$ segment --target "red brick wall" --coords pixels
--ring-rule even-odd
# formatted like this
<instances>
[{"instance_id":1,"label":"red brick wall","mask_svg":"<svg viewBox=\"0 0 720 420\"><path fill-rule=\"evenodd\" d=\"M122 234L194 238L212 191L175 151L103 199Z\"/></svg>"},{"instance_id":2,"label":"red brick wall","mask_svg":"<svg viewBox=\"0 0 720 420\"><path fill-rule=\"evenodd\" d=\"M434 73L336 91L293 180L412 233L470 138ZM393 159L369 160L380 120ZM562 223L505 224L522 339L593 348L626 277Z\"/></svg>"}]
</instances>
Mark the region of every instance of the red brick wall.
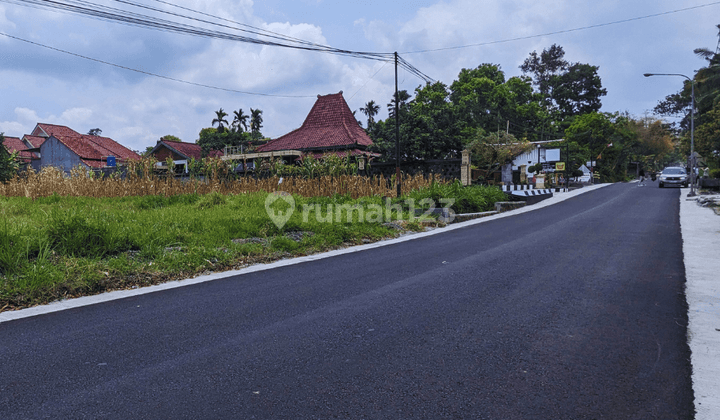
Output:
<instances>
[{"instance_id":1,"label":"red brick wall","mask_svg":"<svg viewBox=\"0 0 720 420\"><path fill-rule=\"evenodd\" d=\"M173 152L169 149L165 147L161 147L160 149L156 150L153 154L156 159L160 162L164 162L167 158L168 157L172 157L173 160L179 160L183 159L181 156L176 153Z\"/></svg>"}]
</instances>

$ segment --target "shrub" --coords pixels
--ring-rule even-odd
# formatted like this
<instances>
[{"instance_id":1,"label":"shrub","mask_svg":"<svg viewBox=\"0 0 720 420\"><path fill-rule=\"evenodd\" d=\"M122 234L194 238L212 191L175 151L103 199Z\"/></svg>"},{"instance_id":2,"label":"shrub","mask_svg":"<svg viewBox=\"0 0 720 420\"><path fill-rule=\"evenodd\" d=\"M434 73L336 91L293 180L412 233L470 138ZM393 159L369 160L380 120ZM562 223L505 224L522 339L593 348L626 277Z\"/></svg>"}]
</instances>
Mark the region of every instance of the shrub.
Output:
<instances>
[{"instance_id":1,"label":"shrub","mask_svg":"<svg viewBox=\"0 0 720 420\"><path fill-rule=\"evenodd\" d=\"M710 178L713 178L720 179L720 168L716 169L712 169L709 174Z\"/></svg>"}]
</instances>

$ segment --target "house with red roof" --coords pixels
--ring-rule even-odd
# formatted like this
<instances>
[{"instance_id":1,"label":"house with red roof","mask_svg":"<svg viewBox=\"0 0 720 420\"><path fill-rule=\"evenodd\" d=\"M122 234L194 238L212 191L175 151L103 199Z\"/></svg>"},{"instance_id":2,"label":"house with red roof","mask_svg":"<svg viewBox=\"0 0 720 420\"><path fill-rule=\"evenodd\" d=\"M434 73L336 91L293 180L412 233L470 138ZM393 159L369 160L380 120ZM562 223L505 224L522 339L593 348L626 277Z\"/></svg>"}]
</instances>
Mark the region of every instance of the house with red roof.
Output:
<instances>
[{"instance_id":1,"label":"house with red roof","mask_svg":"<svg viewBox=\"0 0 720 420\"><path fill-rule=\"evenodd\" d=\"M17 152L17 159L20 164L21 168L25 168L32 164L32 160L39 158L36 153L30 151L32 145L28 146L22 139L15 137L4 136L3 145L7 151L11 154Z\"/></svg>"},{"instance_id":2,"label":"house with red roof","mask_svg":"<svg viewBox=\"0 0 720 420\"><path fill-rule=\"evenodd\" d=\"M348 154L352 156L379 156L366 150L373 142L356 120L340 91L338 94L320 95L302 125L297 129L291 132L258 147L257 152L261 153L285 151L299 151L303 154L311 154L317 157L332 153L344 156Z\"/></svg>"},{"instance_id":3,"label":"house with red roof","mask_svg":"<svg viewBox=\"0 0 720 420\"><path fill-rule=\"evenodd\" d=\"M38 170L46 166L55 166L68 173L73 168L78 166L95 169L125 164L129 160L140 160L141 158L137 153L125 147L108 137L81 134L65 126L42 123L38 123L31 134L23 137L25 143L33 146L30 151L38 154L39 164L33 163L33 167Z\"/></svg>"},{"instance_id":4,"label":"house with red roof","mask_svg":"<svg viewBox=\"0 0 720 420\"><path fill-rule=\"evenodd\" d=\"M154 157L158 160L158 166L164 166L168 158L172 158L175 165L175 172L181 171L188 174L188 163L191 159L202 160L202 149L200 145L194 143L190 143L166 140L162 137L148 154ZM219 157L223 155L223 151L212 151L207 155L210 157Z\"/></svg>"}]
</instances>

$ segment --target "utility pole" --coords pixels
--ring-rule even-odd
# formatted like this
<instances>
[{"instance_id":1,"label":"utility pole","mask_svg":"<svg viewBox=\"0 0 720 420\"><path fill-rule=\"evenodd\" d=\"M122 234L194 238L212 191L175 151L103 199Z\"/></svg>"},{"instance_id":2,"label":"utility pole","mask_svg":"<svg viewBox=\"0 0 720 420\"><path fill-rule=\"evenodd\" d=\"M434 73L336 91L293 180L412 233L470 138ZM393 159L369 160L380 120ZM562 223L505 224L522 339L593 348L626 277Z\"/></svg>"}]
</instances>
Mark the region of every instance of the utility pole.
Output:
<instances>
[{"instance_id":1,"label":"utility pole","mask_svg":"<svg viewBox=\"0 0 720 420\"><path fill-rule=\"evenodd\" d=\"M395 69L395 126L396 142L395 146L396 150L396 177L397 193L397 197L401 197L401 181L400 158L400 144L399 137L400 133L399 128L399 104L398 81L398 56L397 52L394 53Z\"/></svg>"}]
</instances>

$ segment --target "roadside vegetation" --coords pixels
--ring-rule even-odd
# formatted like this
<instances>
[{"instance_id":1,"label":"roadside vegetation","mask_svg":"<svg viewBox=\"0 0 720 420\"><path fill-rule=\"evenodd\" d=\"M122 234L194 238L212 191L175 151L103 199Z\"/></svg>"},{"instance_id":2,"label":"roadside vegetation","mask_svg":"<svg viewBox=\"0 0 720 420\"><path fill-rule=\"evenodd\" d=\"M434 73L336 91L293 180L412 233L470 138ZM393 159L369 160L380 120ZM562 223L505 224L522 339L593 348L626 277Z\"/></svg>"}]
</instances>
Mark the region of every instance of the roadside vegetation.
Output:
<instances>
[{"instance_id":1,"label":"roadside vegetation","mask_svg":"<svg viewBox=\"0 0 720 420\"><path fill-rule=\"evenodd\" d=\"M0 201L0 310L12 310L65 298L139 287L339 248L375 241L441 224L434 219L412 220L406 201L432 198L440 207L439 198L450 198L455 212L484 211L505 197L497 188L476 186L464 188L457 183L448 184L422 178L408 178L406 185L415 185L402 198L389 199L392 188L374 190L385 183L366 184L368 178L344 176L306 180L301 178L256 180L224 180L217 178L183 183L170 178L132 176L127 179L95 179L79 170L70 178L50 169L2 184ZM268 214L268 205L272 211L288 211L288 203L279 199L267 205L268 194L279 191L294 200L295 210L286 222L278 226Z\"/></svg>"}]
</instances>

